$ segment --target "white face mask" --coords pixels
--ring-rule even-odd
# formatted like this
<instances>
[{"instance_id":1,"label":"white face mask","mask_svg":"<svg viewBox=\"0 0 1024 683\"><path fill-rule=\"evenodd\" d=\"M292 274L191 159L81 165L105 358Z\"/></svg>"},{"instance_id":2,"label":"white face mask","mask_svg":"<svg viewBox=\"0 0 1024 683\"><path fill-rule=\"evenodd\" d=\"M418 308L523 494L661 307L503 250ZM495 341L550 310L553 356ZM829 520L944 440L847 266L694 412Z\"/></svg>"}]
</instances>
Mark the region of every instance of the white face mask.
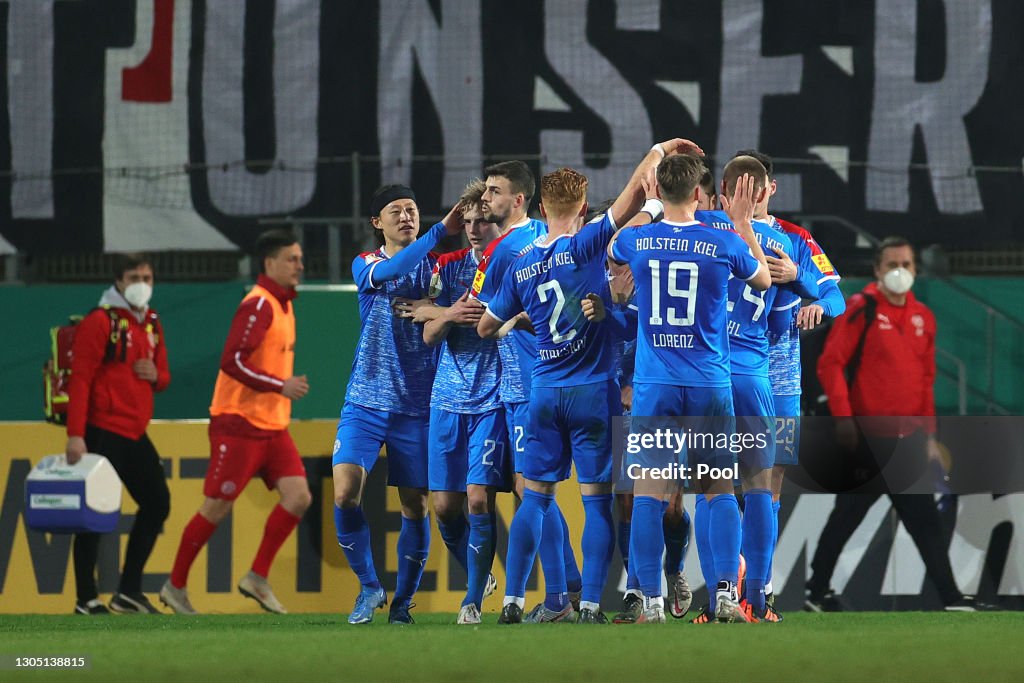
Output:
<instances>
[{"instance_id":1,"label":"white face mask","mask_svg":"<svg viewBox=\"0 0 1024 683\"><path fill-rule=\"evenodd\" d=\"M909 270L902 268L895 268L885 273L882 280L885 288L894 294L899 295L905 294L912 288L915 279L913 274Z\"/></svg>"},{"instance_id":2,"label":"white face mask","mask_svg":"<svg viewBox=\"0 0 1024 683\"><path fill-rule=\"evenodd\" d=\"M124 297L135 309L142 309L146 307L151 298L153 289L151 285L143 282L136 282L127 286L124 292Z\"/></svg>"}]
</instances>

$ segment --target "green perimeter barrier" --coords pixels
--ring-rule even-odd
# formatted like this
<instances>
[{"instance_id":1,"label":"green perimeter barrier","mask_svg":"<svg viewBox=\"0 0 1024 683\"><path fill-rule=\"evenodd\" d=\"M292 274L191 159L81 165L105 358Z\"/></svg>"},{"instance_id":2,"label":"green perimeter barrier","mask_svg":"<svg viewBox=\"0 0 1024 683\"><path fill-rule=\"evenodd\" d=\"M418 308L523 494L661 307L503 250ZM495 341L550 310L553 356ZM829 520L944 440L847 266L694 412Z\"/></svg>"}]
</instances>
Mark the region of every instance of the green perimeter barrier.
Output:
<instances>
[{"instance_id":1,"label":"green perimeter barrier","mask_svg":"<svg viewBox=\"0 0 1024 683\"><path fill-rule=\"evenodd\" d=\"M157 281L153 302L164 322L172 375L172 385L156 398L156 418L170 419L205 418L231 317L248 284L240 282L208 284L163 284ZM0 373L5 391L0 392L0 420L42 420L41 367L48 355L48 328L65 322L69 315L85 313L95 305L105 287L93 284L0 287L0 309L5 314L0 340ZM297 326L296 373L309 375L310 393L294 405L295 418L336 418L341 406L359 331L358 307L354 291L304 291L296 301ZM938 321L939 346L964 360L970 386L985 394L988 390L986 314L971 301L940 281L922 278L914 288L919 297L934 310ZM995 400L1015 414L1024 412L1024 338L1017 329L997 319L994 329L996 360L992 373ZM1024 317L1024 278L962 277L955 281L1009 314ZM941 377L936 382L937 407L941 413L956 413L957 405L956 383ZM843 280L842 289L848 295L864 287L865 279ZM969 413L985 413L984 401L973 397L968 403ZM939 367L954 370L953 365L940 357Z\"/></svg>"}]
</instances>

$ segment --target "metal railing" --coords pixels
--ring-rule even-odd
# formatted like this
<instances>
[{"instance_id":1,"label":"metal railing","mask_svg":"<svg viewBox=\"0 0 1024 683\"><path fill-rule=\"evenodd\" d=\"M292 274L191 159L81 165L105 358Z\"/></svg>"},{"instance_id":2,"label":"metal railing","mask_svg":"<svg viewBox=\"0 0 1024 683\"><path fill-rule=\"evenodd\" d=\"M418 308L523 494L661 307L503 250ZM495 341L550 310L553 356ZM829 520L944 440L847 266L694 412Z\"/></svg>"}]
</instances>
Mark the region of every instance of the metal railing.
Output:
<instances>
[{"instance_id":1,"label":"metal railing","mask_svg":"<svg viewBox=\"0 0 1024 683\"><path fill-rule=\"evenodd\" d=\"M1024 322L992 306L989 302L938 270L923 266L924 273L941 282L980 308L985 314L985 334L986 376L987 386L984 392L969 385L966 380L966 365L961 358L944 349L936 346L936 352L957 365L957 376L950 373L942 373L957 383L960 414L966 414L966 399L969 394L985 402L988 412L1004 415L1010 414L1010 410L995 400L996 352L996 320L1000 319L1015 328L1018 333L1024 335ZM817 214L800 214L793 217L811 232L815 223L831 223L843 227L855 235L858 246L877 247L882 241L863 228L840 216Z\"/></svg>"}]
</instances>

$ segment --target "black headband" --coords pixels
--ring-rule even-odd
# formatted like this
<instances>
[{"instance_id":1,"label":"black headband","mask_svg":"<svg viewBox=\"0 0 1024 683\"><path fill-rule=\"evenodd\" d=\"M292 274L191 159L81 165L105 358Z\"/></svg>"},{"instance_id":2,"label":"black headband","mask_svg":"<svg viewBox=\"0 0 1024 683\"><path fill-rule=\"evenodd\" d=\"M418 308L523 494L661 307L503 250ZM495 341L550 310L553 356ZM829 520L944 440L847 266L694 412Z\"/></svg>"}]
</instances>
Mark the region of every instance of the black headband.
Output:
<instances>
[{"instance_id":1,"label":"black headband","mask_svg":"<svg viewBox=\"0 0 1024 683\"><path fill-rule=\"evenodd\" d=\"M382 209L392 202L399 199L411 199L416 202L416 197L414 191L409 186L397 184L387 186L378 191L371 200L370 207L370 217L379 216Z\"/></svg>"}]
</instances>

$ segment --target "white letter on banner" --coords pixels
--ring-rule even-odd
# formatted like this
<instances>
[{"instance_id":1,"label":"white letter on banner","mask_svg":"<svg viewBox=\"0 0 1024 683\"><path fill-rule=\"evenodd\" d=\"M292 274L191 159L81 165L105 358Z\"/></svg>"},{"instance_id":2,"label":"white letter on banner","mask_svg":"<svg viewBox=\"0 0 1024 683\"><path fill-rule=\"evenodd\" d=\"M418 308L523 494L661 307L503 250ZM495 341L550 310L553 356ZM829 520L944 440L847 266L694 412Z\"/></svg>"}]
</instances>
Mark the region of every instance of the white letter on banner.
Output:
<instances>
[{"instance_id":1,"label":"white letter on banner","mask_svg":"<svg viewBox=\"0 0 1024 683\"><path fill-rule=\"evenodd\" d=\"M716 152L716 177L721 177L721 170L738 150L748 148L759 149L761 142L761 123L764 97L770 95L798 94L800 90L803 64L803 56L762 57L763 9L762 0L725 0L722 4L723 27L719 125ZM794 174L777 174L778 191L772 201L772 208L781 211L795 211L802 209L802 191L800 175Z\"/></svg>"},{"instance_id":2,"label":"white letter on banner","mask_svg":"<svg viewBox=\"0 0 1024 683\"><path fill-rule=\"evenodd\" d=\"M53 0L12 0L8 5L7 32L7 80L12 172L16 175L11 185L12 218L48 219L54 217L52 178L54 19Z\"/></svg>"},{"instance_id":3,"label":"white letter on banner","mask_svg":"<svg viewBox=\"0 0 1024 683\"><path fill-rule=\"evenodd\" d=\"M439 118L442 132L445 168L441 201L449 202L458 198L468 178L480 173L482 164L483 75L480 3L470 0L441 0L441 19L435 18L427 0L385 0L380 3L380 26L378 70L378 141L382 162L382 183L410 183L413 148L413 85L414 61L430 93Z\"/></svg>"},{"instance_id":4,"label":"white letter on banner","mask_svg":"<svg viewBox=\"0 0 1024 683\"><path fill-rule=\"evenodd\" d=\"M610 133L610 157L608 163L595 168L583 160L583 134L578 131L547 130L540 133L540 147L548 166L570 166L585 172L589 180L588 194L597 202L617 195L639 157L651 144L653 135L648 115L640 96L611 63L587 41L586 32L587 0L548 0L545 4L545 53L553 69L596 114L607 123ZM633 7L630 16L642 15L641 7ZM645 0L632 5L657 4L655 0Z\"/></svg>"},{"instance_id":5,"label":"white letter on banner","mask_svg":"<svg viewBox=\"0 0 1024 683\"><path fill-rule=\"evenodd\" d=\"M975 178L967 175L972 159L963 117L974 108L986 85L991 44L992 22L991 4L988 0L944 2L946 22L946 65L944 77L937 82L922 83L915 80L915 63L917 39L917 3L903 0L877 0L875 30L875 79L866 182L866 205L869 210L905 212L909 206L909 173L915 129L920 126L928 161L933 193L939 210L944 213L959 214L981 211L983 207Z\"/></svg>"},{"instance_id":6,"label":"white letter on banner","mask_svg":"<svg viewBox=\"0 0 1024 683\"><path fill-rule=\"evenodd\" d=\"M273 169L252 173L243 165L234 165L225 170L213 168L207 172L211 203L227 215L252 215L290 212L301 208L311 200L316 186L315 162L318 148L318 113L320 0L276 0L273 39L273 66L276 160L294 170ZM245 160L243 76L245 20L246 3L235 0L207 0L206 9L203 66L203 129L207 163L213 165L230 164Z\"/></svg>"}]
</instances>

